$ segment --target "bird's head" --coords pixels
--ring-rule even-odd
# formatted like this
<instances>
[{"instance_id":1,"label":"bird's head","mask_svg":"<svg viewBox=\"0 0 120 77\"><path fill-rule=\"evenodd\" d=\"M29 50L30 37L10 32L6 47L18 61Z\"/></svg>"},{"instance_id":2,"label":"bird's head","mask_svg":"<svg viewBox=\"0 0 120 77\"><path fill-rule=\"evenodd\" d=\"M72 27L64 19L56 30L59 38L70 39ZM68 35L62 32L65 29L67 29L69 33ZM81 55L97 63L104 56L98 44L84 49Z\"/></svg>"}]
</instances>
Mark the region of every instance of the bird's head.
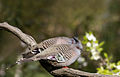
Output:
<instances>
[{"instance_id":1,"label":"bird's head","mask_svg":"<svg viewBox=\"0 0 120 77\"><path fill-rule=\"evenodd\" d=\"M77 38L79 37L73 37L72 40L73 41L72 44L75 44L78 49L83 50L83 47L81 41Z\"/></svg>"}]
</instances>

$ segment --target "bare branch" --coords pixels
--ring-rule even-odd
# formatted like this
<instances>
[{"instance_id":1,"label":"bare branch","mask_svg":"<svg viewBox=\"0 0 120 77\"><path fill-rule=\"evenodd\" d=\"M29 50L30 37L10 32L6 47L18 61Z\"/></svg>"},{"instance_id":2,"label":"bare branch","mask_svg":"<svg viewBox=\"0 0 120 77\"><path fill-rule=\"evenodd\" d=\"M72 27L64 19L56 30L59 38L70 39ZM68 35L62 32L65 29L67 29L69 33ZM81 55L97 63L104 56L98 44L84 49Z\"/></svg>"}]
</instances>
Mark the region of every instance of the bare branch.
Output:
<instances>
[{"instance_id":1,"label":"bare branch","mask_svg":"<svg viewBox=\"0 0 120 77\"><path fill-rule=\"evenodd\" d=\"M49 61L45 60L41 60L39 61L44 68L52 75L55 77L120 77L120 76L112 75L105 75L94 73L85 72L80 70L76 70L71 68L65 68L55 67L52 65L51 64Z\"/></svg>"},{"instance_id":2,"label":"bare branch","mask_svg":"<svg viewBox=\"0 0 120 77\"><path fill-rule=\"evenodd\" d=\"M32 46L38 44L36 42L31 36L24 33L19 29L16 27L10 25L6 22L2 23L0 23L0 28L4 29L11 32L15 35L22 41L29 46Z\"/></svg>"},{"instance_id":3,"label":"bare branch","mask_svg":"<svg viewBox=\"0 0 120 77\"><path fill-rule=\"evenodd\" d=\"M77 70L70 68L60 68L62 69L58 69L50 72L52 73L51 74L56 77L120 77L120 76L112 75L105 75L94 73L90 73L78 70Z\"/></svg>"}]
</instances>

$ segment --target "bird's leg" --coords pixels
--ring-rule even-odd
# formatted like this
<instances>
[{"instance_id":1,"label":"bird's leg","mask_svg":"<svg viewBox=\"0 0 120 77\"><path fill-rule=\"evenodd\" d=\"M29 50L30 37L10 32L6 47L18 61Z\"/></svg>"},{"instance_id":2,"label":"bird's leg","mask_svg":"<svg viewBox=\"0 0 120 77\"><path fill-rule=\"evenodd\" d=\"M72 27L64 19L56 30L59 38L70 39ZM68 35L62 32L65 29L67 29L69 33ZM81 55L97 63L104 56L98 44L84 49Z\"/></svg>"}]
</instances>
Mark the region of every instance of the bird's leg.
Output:
<instances>
[{"instance_id":1,"label":"bird's leg","mask_svg":"<svg viewBox=\"0 0 120 77\"><path fill-rule=\"evenodd\" d=\"M62 68L70 68L66 66L65 66Z\"/></svg>"}]
</instances>

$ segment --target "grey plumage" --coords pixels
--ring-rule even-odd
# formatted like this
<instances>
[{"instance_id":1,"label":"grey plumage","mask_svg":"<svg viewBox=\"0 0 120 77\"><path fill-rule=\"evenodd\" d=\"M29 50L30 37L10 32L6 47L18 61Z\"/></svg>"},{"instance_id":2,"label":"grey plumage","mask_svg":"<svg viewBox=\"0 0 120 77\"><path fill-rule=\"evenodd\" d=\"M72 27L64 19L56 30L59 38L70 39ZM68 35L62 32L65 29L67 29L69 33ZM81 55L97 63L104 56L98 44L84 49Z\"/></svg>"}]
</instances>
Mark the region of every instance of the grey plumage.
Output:
<instances>
[{"instance_id":1,"label":"grey plumage","mask_svg":"<svg viewBox=\"0 0 120 77\"><path fill-rule=\"evenodd\" d=\"M76 38L60 37L54 37L56 38L51 38L47 40L44 40L44 41L40 43L35 46L32 47L29 52L21 54L23 55L23 58L29 58L37 54L50 47L54 45L63 44L75 44L73 43L77 42L78 39ZM81 48L82 50L82 46L80 42Z\"/></svg>"},{"instance_id":2,"label":"grey plumage","mask_svg":"<svg viewBox=\"0 0 120 77\"><path fill-rule=\"evenodd\" d=\"M23 58L23 59L18 61L18 63L24 62L27 61L33 61L44 60L48 60L48 62L54 66L60 67L61 66L67 66L73 63L80 55L80 51L82 50L82 46L80 40L79 40L76 38L67 38L67 40L63 39L67 37L63 37L62 41L61 38L62 37L58 37L56 38L52 38L52 40L55 39L57 40L53 41L53 43L46 45L51 39L46 40L41 43L37 46L37 50L35 48L32 52L35 51L35 52L38 50L40 52L28 58ZM42 51L38 49L43 48L45 49L42 49Z\"/></svg>"},{"instance_id":3,"label":"grey plumage","mask_svg":"<svg viewBox=\"0 0 120 77\"><path fill-rule=\"evenodd\" d=\"M58 44L60 45L56 45L48 48L43 51L44 52L39 53L36 55L30 58L25 59L20 61L20 62L25 61L37 61L43 59L45 59L46 61L46 59L51 61L51 64L54 66L60 67L63 66L68 66L74 62L80 55L80 52L81 50L77 48L74 44Z\"/></svg>"}]
</instances>

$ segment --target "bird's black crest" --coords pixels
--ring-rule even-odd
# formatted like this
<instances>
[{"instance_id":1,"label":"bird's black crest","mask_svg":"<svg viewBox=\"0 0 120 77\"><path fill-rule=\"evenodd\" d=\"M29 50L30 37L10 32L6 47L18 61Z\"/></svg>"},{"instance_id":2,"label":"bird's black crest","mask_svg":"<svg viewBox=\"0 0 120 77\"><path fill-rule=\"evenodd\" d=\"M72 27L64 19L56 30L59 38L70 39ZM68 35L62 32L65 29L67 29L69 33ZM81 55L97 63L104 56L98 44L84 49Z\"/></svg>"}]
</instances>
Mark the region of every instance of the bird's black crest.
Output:
<instances>
[{"instance_id":1,"label":"bird's black crest","mask_svg":"<svg viewBox=\"0 0 120 77\"><path fill-rule=\"evenodd\" d=\"M77 44L79 42L78 37L73 37L73 38Z\"/></svg>"}]
</instances>

